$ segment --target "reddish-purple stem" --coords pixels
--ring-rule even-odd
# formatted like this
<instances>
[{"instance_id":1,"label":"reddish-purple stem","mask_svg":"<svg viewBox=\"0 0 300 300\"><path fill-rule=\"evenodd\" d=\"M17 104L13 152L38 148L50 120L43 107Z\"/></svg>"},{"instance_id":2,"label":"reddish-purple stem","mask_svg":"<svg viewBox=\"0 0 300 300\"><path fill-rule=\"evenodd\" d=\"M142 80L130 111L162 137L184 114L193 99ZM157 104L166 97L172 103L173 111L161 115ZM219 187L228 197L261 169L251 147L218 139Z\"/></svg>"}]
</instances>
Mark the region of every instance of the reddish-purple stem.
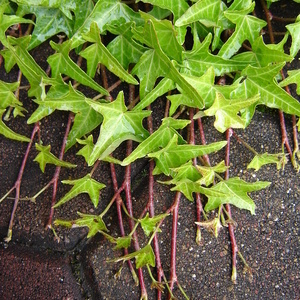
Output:
<instances>
[{"instance_id":1,"label":"reddish-purple stem","mask_svg":"<svg viewBox=\"0 0 300 300\"><path fill-rule=\"evenodd\" d=\"M154 183L153 168L154 170L154 161L150 159L149 166L149 198L147 206L149 209L149 213L150 217L154 217L155 213L154 206L154 193L153 189ZM163 273L162 265L161 263L159 246L158 237L156 233L153 239L153 241L154 250L156 261L157 277L157 281L161 284ZM152 134L153 132L153 128L152 117L151 115L147 118L147 122L149 133ZM161 300L162 294L161 290L157 288L157 300ZM150 104L147 110L151 110Z\"/></svg>"},{"instance_id":2,"label":"reddish-purple stem","mask_svg":"<svg viewBox=\"0 0 300 300\"><path fill-rule=\"evenodd\" d=\"M195 133L194 114L194 110L195 109L191 108L189 110L190 121L191 120L189 131L190 132L189 137L189 143L193 145L195 144ZM196 193L196 221L199 222L201 221L201 213L203 210L203 208L201 200L201 195L198 193ZM200 245L201 237L201 229L200 225L197 225L196 241L198 245L199 243ZM198 165L197 164L197 158L194 158L193 161L194 166ZM202 130L203 132L203 127ZM204 136L204 131L203 134Z\"/></svg>"},{"instance_id":3,"label":"reddish-purple stem","mask_svg":"<svg viewBox=\"0 0 300 300\"><path fill-rule=\"evenodd\" d=\"M234 231L234 225L230 223L229 222L228 227L231 242L232 254L232 275L231 280L235 283L236 283L237 271L236 273L237 257L238 248L237 246ZM226 138L227 142L225 156L225 165L229 167L230 154L230 139L232 134L232 130L231 128L226 131ZM232 214L231 213L231 209L230 204L226 204L226 210L228 214L229 218L231 218ZM225 180L229 180L229 168L225 171Z\"/></svg>"},{"instance_id":4,"label":"reddish-purple stem","mask_svg":"<svg viewBox=\"0 0 300 300\"><path fill-rule=\"evenodd\" d=\"M54 206L56 202L57 186L61 168L60 166L57 166L53 177L51 181L53 185L52 199L51 203L51 207L49 216L48 221L46 225L46 229L51 229L52 227L52 221L54 213ZM63 158L67 141L68 134L69 134L74 115L72 114L74 113L70 112L68 118L68 120L62 145L59 157L60 160L63 160Z\"/></svg>"},{"instance_id":5,"label":"reddish-purple stem","mask_svg":"<svg viewBox=\"0 0 300 300\"><path fill-rule=\"evenodd\" d=\"M199 118L197 119L199 131L200 133L200 137L202 144L202 145L206 145L205 132L204 134L203 124L201 118ZM210 160L208 155L206 154L202 156L204 157L203 158L205 162L209 165L210 165Z\"/></svg>"},{"instance_id":6,"label":"reddish-purple stem","mask_svg":"<svg viewBox=\"0 0 300 300\"><path fill-rule=\"evenodd\" d=\"M172 206L172 212L173 216L172 220L172 224L171 245L171 250L170 271L170 290L172 291L174 287L174 284L177 283L176 264L176 260L177 240L177 235L178 215L179 207L181 195L181 192L176 192L174 203ZM171 294L169 293L168 299L171 299Z\"/></svg>"},{"instance_id":7,"label":"reddish-purple stem","mask_svg":"<svg viewBox=\"0 0 300 300\"><path fill-rule=\"evenodd\" d=\"M282 139L282 145L286 145L285 146L289 154L291 161L293 161L293 155L289 142L287 135L287 132L285 122L284 114L280 109L279 112L279 116L281 129ZM272 16L270 13L265 1L263 0L261 0L261 3L264 10L268 28L270 40L273 45L275 42L273 30L271 22L271 18ZM283 72L281 70L281 74L284 76Z\"/></svg>"},{"instance_id":8,"label":"reddish-purple stem","mask_svg":"<svg viewBox=\"0 0 300 300\"><path fill-rule=\"evenodd\" d=\"M28 143L26 151L21 165L17 179L13 187L10 191L16 190L15 199L13 209L11 215L8 231L7 242L11 239L13 225L14 223L14 218L19 201L20 195L20 189L22 178L29 153L31 149L35 135L40 130L39 126L39 122L38 121L35 125L31 134L30 142Z\"/></svg>"}]
</instances>

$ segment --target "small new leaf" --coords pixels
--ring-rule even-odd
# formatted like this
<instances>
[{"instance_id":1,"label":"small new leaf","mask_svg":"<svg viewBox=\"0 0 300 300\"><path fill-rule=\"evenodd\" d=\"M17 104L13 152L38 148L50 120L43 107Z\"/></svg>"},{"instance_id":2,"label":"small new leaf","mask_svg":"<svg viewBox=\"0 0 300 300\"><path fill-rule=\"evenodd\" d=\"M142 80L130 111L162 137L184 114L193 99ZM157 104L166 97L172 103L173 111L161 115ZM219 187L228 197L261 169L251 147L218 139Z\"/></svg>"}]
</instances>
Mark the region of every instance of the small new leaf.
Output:
<instances>
[{"instance_id":1,"label":"small new leaf","mask_svg":"<svg viewBox=\"0 0 300 300\"><path fill-rule=\"evenodd\" d=\"M287 162L287 159L284 153L271 154L267 153L262 153L264 154L257 154L248 165L247 168L248 169L252 168L256 170L254 171L258 171L262 166L275 163L277 167L277 170L283 169Z\"/></svg>"},{"instance_id":2,"label":"small new leaf","mask_svg":"<svg viewBox=\"0 0 300 300\"><path fill-rule=\"evenodd\" d=\"M222 204L228 203L233 205L241 209L250 210L251 214L255 214L255 204L252 199L248 196L248 192L258 191L267 187L270 185L270 182L259 181L254 183L248 183L244 181L237 177L233 177L225 181L222 181L215 185L209 188L202 187L198 187L199 191L204 194L208 197L208 201L205 206L205 210L208 211L218 208Z\"/></svg>"},{"instance_id":3,"label":"small new leaf","mask_svg":"<svg viewBox=\"0 0 300 300\"><path fill-rule=\"evenodd\" d=\"M225 132L229 128L245 128L247 124L246 120L240 117L239 114L241 110L247 108L255 103L257 103L260 98L259 95L255 95L254 97L246 99L227 99L221 94L217 92L215 101L212 106L208 109L203 112L207 116L215 116L216 120L215 119L214 125L217 130L221 132ZM194 118L198 117L197 113Z\"/></svg>"},{"instance_id":4,"label":"small new leaf","mask_svg":"<svg viewBox=\"0 0 300 300\"><path fill-rule=\"evenodd\" d=\"M101 41L100 36L100 31L96 23L92 23L89 33L83 35L84 39L89 42L92 42L93 44L84 50L79 54L87 60L87 73L90 77L94 77L97 68L99 63L101 63L106 66L109 70L121 79L131 84L138 84L137 80L131 75L127 72L119 62L108 50Z\"/></svg>"},{"instance_id":5,"label":"small new leaf","mask_svg":"<svg viewBox=\"0 0 300 300\"><path fill-rule=\"evenodd\" d=\"M169 214L165 214L155 215L155 216L150 218L149 215L149 213L148 212L144 218L139 220L140 223L143 230L147 237L148 236L156 229L157 222L158 224L162 219L166 218Z\"/></svg>"},{"instance_id":6,"label":"small new leaf","mask_svg":"<svg viewBox=\"0 0 300 300\"><path fill-rule=\"evenodd\" d=\"M77 165L66 162L59 159L50 152L51 148L51 146L50 145L46 146L36 143L35 146L39 153L34 160L35 161L39 163L41 171L44 173L46 164L55 164L53 165L69 168L73 168L77 167Z\"/></svg>"},{"instance_id":7,"label":"small new leaf","mask_svg":"<svg viewBox=\"0 0 300 300\"><path fill-rule=\"evenodd\" d=\"M61 205L74 198L78 195L83 193L87 193L89 195L90 199L95 207L97 207L99 202L100 194L100 190L104 188L105 186L104 184L100 183L92 178L90 174L88 174L82 178L74 180L63 180L62 183L65 184L73 185L72 189L62 198L54 205L55 208Z\"/></svg>"},{"instance_id":8,"label":"small new leaf","mask_svg":"<svg viewBox=\"0 0 300 300\"><path fill-rule=\"evenodd\" d=\"M115 245L114 250L122 249L126 249L129 248L129 247L131 243L132 237L130 236L126 236L122 237L119 237L113 241L116 243L116 247Z\"/></svg>"},{"instance_id":9,"label":"small new leaf","mask_svg":"<svg viewBox=\"0 0 300 300\"><path fill-rule=\"evenodd\" d=\"M2 120L2 115L4 114L5 110L6 109L0 109L0 134L4 135L6 138L23 142L30 142L30 139L25 136L19 134L15 132L5 125L5 124Z\"/></svg>"}]
</instances>

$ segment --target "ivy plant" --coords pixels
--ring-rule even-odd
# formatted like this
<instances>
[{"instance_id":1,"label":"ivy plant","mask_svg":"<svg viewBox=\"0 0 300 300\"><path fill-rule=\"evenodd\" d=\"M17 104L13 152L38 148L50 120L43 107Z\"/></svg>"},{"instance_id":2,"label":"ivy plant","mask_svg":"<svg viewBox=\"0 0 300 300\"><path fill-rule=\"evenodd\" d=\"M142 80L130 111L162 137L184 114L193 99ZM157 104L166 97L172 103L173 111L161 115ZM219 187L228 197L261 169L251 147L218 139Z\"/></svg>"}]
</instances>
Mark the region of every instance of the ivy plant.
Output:
<instances>
[{"instance_id":1,"label":"ivy plant","mask_svg":"<svg viewBox=\"0 0 300 300\"><path fill-rule=\"evenodd\" d=\"M300 15L286 27L286 36L276 45L270 36L271 43L264 39L262 33L265 27L270 24L270 19L263 20L254 15L256 4L253 0L202 0L196 1L146 0L126 2L118 0L46 1L0 0L0 24L1 59L8 74L15 65L30 84L27 90L28 97L35 103L35 110L29 115L19 95L22 81L10 82L0 81L0 134L6 138L29 144L16 183L1 199L0 203L15 190L15 207L20 199L20 185L26 162L34 142L38 154L35 159L43 173L48 164L54 164L56 169L53 179L40 191L28 198L34 200L51 185L57 189L61 168L76 168L76 164L64 161L64 152L76 145L81 147L77 154L83 156L91 171L82 177L62 179L61 183L73 186L61 199L57 199L54 192L47 226L88 227L88 239L100 233L111 242L115 249L124 249L124 256L107 259L112 262L127 261L131 269L134 258L141 290L141 299L147 299L147 289L144 283L142 268L147 268L157 290L157 299L161 299L164 286L172 299L174 284L178 285L184 296L188 298L176 278L176 230L172 230L171 263L170 278L166 278L158 264L160 253L157 241L162 223L172 214L172 227L177 228L179 198L197 202L196 243L201 241L200 227L210 228L216 236L221 227L228 224L231 240L235 241L230 204L255 214L255 204L248 193L267 188L271 183L266 181L247 182L238 177L229 178L230 137L234 137L253 153L254 158L247 167L257 170L267 164L275 164L279 170L287 163L284 145L295 169L299 170L297 136L294 136L295 148L293 152L287 138L283 137L282 151L278 153L258 153L238 136L234 129L245 129L250 123L257 108L266 107L279 110L281 115L291 114L294 126L300 116L300 103L289 91L288 86L296 83L298 96L300 87L300 70L291 70L284 76L285 65L293 61L299 53ZM63 204L86 192L93 205L98 207L101 190L108 187L94 179L99 164L110 164L115 194L105 209L98 215L90 215L79 212L76 220L53 219L54 209L63 209ZM59 158L51 154L51 145L45 145L35 136L40 130L40 123L56 110L70 112ZM131 202L131 163L144 158L149 162L149 200L142 216L137 216ZM161 214L154 214L153 179L174 191L174 203ZM105 223L105 216L114 204L119 208L120 236L110 236ZM215 130L226 134L222 140L206 144L202 126L202 119L213 117ZM46 58L49 65L48 71L39 66L30 52L43 43L49 43L54 52ZM31 137L11 130L9 119L24 117L32 130ZM166 105L165 114L158 126L152 125L152 115L156 115L155 106L156 99L164 99ZM226 157L215 165L210 164L209 155L225 148ZM116 184L115 163L125 168L125 178L120 187ZM236 282L236 253L241 255L237 247L233 247L232 260L232 281ZM147 240L146 245L140 249L136 232L138 227L143 231ZM114 158L114 151L122 145L126 145L126 156L121 159ZM130 232L126 234L122 226L124 217L129 220ZM10 223L6 242L12 238L14 212ZM197 122L202 144L196 144L195 132ZM112 74L117 81L109 87L106 74ZM271 9L273 1L261 1L265 10ZM125 93L118 86L129 85L129 93ZM209 212L217 210L217 217L208 218ZM114 100L110 93L117 88L118 94ZM207 200L203 208L199 196ZM97 81L99 73L102 77L102 85ZM80 64L82 60L86 61L86 69ZM157 277L151 274L156 266ZM78 59L77 64L73 59L75 54ZM136 141L134 150L131 142Z\"/></svg>"}]
</instances>

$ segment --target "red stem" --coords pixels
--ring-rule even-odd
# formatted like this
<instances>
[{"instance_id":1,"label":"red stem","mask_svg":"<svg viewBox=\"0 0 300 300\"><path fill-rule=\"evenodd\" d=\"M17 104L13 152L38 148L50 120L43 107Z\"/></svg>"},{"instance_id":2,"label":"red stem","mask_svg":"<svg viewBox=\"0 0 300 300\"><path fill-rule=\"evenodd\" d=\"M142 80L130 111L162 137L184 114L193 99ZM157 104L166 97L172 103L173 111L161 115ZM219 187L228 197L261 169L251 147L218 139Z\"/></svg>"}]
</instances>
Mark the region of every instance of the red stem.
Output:
<instances>
[{"instance_id":1,"label":"red stem","mask_svg":"<svg viewBox=\"0 0 300 300\"><path fill-rule=\"evenodd\" d=\"M233 224L229 223L228 226L229 233L231 242L232 254L232 274L231 279L234 284L236 284L237 271L236 271L238 247L237 246L234 232L234 228ZM229 167L230 152L230 139L232 134L232 130L231 128L226 131L226 137L227 143L226 147L225 160L225 165ZM226 204L226 210L228 214L229 218L231 218L232 217L230 204ZM225 180L229 180L229 168L225 171Z\"/></svg>"},{"instance_id":2,"label":"red stem","mask_svg":"<svg viewBox=\"0 0 300 300\"><path fill-rule=\"evenodd\" d=\"M54 206L56 202L57 186L61 168L61 166L57 166L53 177L51 181L53 185L53 191L52 196L51 207L49 216L48 221L46 225L46 229L51 229L52 227L52 221L54 213ZM74 113L70 112L68 118L68 120L62 145L59 157L60 160L63 160L68 134L69 134L74 115L72 114Z\"/></svg>"},{"instance_id":3,"label":"red stem","mask_svg":"<svg viewBox=\"0 0 300 300\"><path fill-rule=\"evenodd\" d=\"M189 131L190 132L189 137L189 144L195 145L195 123L193 118L194 116L194 110L195 109L191 108L189 110L190 121L191 120ZM201 221L201 213L203 210L203 208L201 200L201 195L198 193L196 193L196 221L199 222ZM197 226L196 237L196 243L199 245L201 242L201 229L200 225L195 225ZM194 166L198 165L197 164L197 158L194 158L193 161ZM203 136L204 136L204 132L203 132ZM202 127L202 132L203 130L203 128ZM205 137L204 140L205 142Z\"/></svg>"},{"instance_id":4,"label":"red stem","mask_svg":"<svg viewBox=\"0 0 300 300\"><path fill-rule=\"evenodd\" d=\"M172 222L172 226L171 247L171 251L170 272L170 290L172 291L174 287L174 284L178 282L176 271L176 258L177 238L177 233L178 217L179 205L181 196L181 192L176 192L172 211L173 217ZM171 299L171 294L169 293L168 299Z\"/></svg>"},{"instance_id":5,"label":"red stem","mask_svg":"<svg viewBox=\"0 0 300 300\"><path fill-rule=\"evenodd\" d=\"M21 165L17 179L11 191L16 190L15 199L13 208L8 229L8 233L7 238L4 240L8 242L11 240L13 224L14 224L14 218L19 201L20 193L20 189L22 178L26 164L28 157L30 151L33 143L34 138L36 134L40 129L39 127L39 123L38 121L35 125L31 134L30 142L28 143L26 151Z\"/></svg>"},{"instance_id":6,"label":"red stem","mask_svg":"<svg viewBox=\"0 0 300 300\"><path fill-rule=\"evenodd\" d=\"M154 217L155 213L154 206L154 192L153 188L154 184L154 175L153 177L154 161L150 159L149 166L149 199L148 203L149 213L150 217ZM158 238L157 234L156 233L153 239L153 244L156 261L157 276L157 280L160 284L162 282L163 270L161 262ZM153 132L153 128L152 117L151 115L147 118L147 122L149 133L152 134ZM161 300L162 294L161 290L157 289L157 300ZM151 110L150 104L147 110Z\"/></svg>"}]
</instances>

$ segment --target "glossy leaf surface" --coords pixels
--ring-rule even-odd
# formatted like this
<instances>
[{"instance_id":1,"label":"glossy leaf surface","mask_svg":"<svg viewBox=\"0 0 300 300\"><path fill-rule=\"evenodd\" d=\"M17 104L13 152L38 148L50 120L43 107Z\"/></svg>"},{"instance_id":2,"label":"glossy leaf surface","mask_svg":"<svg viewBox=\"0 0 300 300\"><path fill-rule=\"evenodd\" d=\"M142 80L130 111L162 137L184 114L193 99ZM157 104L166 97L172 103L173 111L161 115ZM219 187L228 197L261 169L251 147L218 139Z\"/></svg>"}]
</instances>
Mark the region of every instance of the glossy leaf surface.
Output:
<instances>
[{"instance_id":1,"label":"glossy leaf surface","mask_svg":"<svg viewBox=\"0 0 300 300\"><path fill-rule=\"evenodd\" d=\"M148 131L142 126L142 120L152 113L149 111L144 111L138 112L128 111L125 105L123 92L120 92L116 100L110 103L100 103L89 100L86 101L95 110L103 115L103 122L101 126L99 137L95 145L88 162L89 165L93 165L97 159L103 159L112 152L124 141L130 139L140 142L147 138L149 135Z\"/></svg>"},{"instance_id":2,"label":"glossy leaf surface","mask_svg":"<svg viewBox=\"0 0 300 300\"><path fill-rule=\"evenodd\" d=\"M45 166L48 164L55 164L53 165L69 168L74 168L77 166L74 164L72 164L68 162L63 161L59 159L50 152L51 148L51 146L50 145L46 146L41 145L36 143L35 146L39 153L34 160L35 161L39 163L41 171L44 173L45 169Z\"/></svg>"},{"instance_id":3,"label":"glossy leaf surface","mask_svg":"<svg viewBox=\"0 0 300 300\"><path fill-rule=\"evenodd\" d=\"M95 207L97 207L99 202L100 194L100 190L104 188L105 186L104 184L100 183L92 178L91 178L90 174L88 174L82 178L74 180L63 180L62 183L65 184L73 185L72 189L62 198L56 203L54 207L57 207L69 201L74 198L78 195L83 193L87 193L89 195L90 199Z\"/></svg>"}]
</instances>

